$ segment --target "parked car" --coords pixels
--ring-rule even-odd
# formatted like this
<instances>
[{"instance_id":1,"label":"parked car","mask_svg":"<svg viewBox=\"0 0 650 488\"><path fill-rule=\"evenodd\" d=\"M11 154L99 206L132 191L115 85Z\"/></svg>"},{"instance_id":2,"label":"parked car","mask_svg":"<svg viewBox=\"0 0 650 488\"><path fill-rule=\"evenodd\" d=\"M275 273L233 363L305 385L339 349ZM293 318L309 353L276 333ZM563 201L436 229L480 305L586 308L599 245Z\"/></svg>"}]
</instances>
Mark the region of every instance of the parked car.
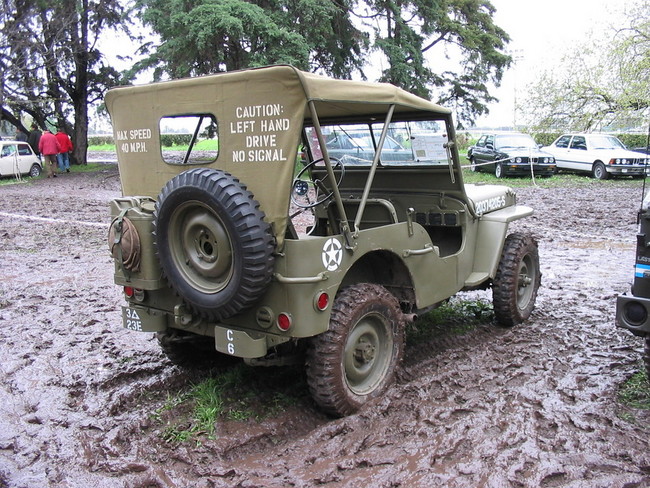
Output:
<instances>
[{"instance_id":1,"label":"parked car","mask_svg":"<svg viewBox=\"0 0 650 488\"><path fill-rule=\"evenodd\" d=\"M330 128L327 135L326 144L330 156L340 160L345 164L368 164L372 163L375 153L375 147L379 138L379 134L371 135L369 127L365 129L359 129L358 126L344 125L337 125ZM387 162L404 161L414 160L414 157L411 149L405 148L392 137L387 136L385 140L381 154L381 161Z\"/></svg>"},{"instance_id":2,"label":"parked car","mask_svg":"<svg viewBox=\"0 0 650 488\"><path fill-rule=\"evenodd\" d=\"M646 154L629 150L625 146L619 139L612 135L595 133L587 134L566 134L559 137L549 146L542 148L555 156L558 169L590 173L594 178L605 180L611 175L625 176L623 175L642 176L648 172L647 164L650 160Z\"/></svg>"},{"instance_id":3,"label":"parked car","mask_svg":"<svg viewBox=\"0 0 650 488\"><path fill-rule=\"evenodd\" d=\"M0 141L0 176L14 176L18 174L23 175L27 174L32 177L38 177L42 171L42 166L40 160L30 147L28 143L16 141Z\"/></svg>"},{"instance_id":4,"label":"parked car","mask_svg":"<svg viewBox=\"0 0 650 488\"><path fill-rule=\"evenodd\" d=\"M482 134L475 146L469 147L468 154L472 171L482 171L493 172L497 178L513 175L529 175L532 167L534 175L549 176L554 174L556 170L555 158L549 153L542 151L530 135L522 133Z\"/></svg>"}]
</instances>

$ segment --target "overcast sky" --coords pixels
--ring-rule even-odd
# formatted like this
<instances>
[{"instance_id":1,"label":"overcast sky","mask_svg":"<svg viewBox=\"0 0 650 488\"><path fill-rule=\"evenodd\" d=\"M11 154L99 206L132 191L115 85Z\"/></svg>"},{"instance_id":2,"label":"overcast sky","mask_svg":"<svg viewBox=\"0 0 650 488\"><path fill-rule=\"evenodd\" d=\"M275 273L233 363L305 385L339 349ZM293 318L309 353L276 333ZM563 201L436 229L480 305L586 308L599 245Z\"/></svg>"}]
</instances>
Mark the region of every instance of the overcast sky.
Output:
<instances>
[{"instance_id":1,"label":"overcast sky","mask_svg":"<svg viewBox=\"0 0 650 488\"><path fill-rule=\"evenodd\" d=\"M477 125L486 125L493 126L512 125L514 116L515 87L518 98L523 96L525 86L534 79L535 73L551 65L555 59L560 59L565 52L574 45L588 40L594 36L611 36L607 26L612 26L620 18L623 8L634 0L535 0L490 0L497 10L494 19L496 24L505 30L511 37L509 48L518 61L505 75L501 87L493 93L501 102L490 105L490 114L477 121Z\"/></svg>"}]
</instances>

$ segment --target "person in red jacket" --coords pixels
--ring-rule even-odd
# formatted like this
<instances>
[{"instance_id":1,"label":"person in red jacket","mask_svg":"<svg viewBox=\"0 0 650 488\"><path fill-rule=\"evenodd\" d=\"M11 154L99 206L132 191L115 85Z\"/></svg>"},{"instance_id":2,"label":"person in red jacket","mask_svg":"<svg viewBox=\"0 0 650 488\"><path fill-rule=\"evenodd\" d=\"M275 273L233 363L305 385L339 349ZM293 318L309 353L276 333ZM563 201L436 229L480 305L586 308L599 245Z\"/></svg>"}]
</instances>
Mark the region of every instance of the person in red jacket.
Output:
<instances>
[{"instance_id":1,"label":"person in red jacket","mask_svg":"<svg viewBox=\"0 0 650 488\"><path fill-rule=\"evenodd\" d=\"M59 142L55 136L49 130L45 130L42 135L39 142L39 151L43 156L44 162L48 171L48 178L55 177L57 176L55 167L56 163L56 157L60 150Z\"/></svg>"},{"instance_id":2,"label":"person in red jacket","mask_svg":"<svg viewBox=\"0 0 650 488\"><path fill-rule=\"evenodd\" d=\"M55 135L60 147L59 152L57 155L58 166L60 171L70 172L70 167L69 152L73 150L73 145L69 136L65 132L61 130L57 130L57 132Z\"/></svg>"}]
</instances>

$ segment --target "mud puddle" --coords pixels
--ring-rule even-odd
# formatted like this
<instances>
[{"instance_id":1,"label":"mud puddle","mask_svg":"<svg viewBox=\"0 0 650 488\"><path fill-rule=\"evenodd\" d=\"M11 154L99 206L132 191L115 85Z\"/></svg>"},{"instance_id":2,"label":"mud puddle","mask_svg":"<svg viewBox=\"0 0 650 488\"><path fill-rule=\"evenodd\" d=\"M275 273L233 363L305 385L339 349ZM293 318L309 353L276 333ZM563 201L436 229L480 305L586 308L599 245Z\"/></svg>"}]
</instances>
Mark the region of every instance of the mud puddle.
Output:
<instances>
[{"instance_id":1,"label":"mud puddle","mask_svg":"<svg viewBox=\"0 0 650 488\"><path fill-rule=\"evenodd\" d=\"M322 415L306 396L297 395L271 415L240 421L226 420L217 425L214 438L200 437L200 442L165 442L164 421L167 401L204 376L182 372L167 361L150 335L140 335L121 329L121 291L112 284L112 264L106 248L108 200L120 193L115 166L98 173L62 175L57 179L0 187L0 371L0 487L308 487L315 486L360 487L650 487L649 415L624 411L616 402L617 386L638 369L642 342L613 327L615 296L628 289L632 276L637 209L642 182L599 183L573 188L518 188L519 202L536 208L536 215L515 227L532 233L539 239L543 278L536 309L529 323L508 330L486 323L462 337L444 336L408 348L399 381L382 400L352 416L334 421ZM274 387L289 392L300 373L280 369L255 373L258 402L266 402ZM489 293L478 292L470 297L489 298ZM30 215L52 220L26 219Z\"/></svg>"}]
</instances>

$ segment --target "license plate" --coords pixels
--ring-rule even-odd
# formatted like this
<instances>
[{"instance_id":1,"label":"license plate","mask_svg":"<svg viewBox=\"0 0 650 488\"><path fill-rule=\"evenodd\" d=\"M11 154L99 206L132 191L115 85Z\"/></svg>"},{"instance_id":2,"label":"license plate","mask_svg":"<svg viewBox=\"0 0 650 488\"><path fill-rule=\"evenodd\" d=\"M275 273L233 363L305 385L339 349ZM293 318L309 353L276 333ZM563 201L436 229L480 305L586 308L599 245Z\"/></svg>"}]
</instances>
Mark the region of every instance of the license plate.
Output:
<instances>
[{"instance_id":1,"label":"license plate","mask_svg":"<svg viewBox=\"0 0 650 488\"><path fill-rule=\"evenodd\" d=\"M123 324L124 328L134 331L143 332L157 332L166 330L167 326L166 314L160 311L149 309L144 307L130 306L122 306Z\"/></svg>"}]
</instances>

